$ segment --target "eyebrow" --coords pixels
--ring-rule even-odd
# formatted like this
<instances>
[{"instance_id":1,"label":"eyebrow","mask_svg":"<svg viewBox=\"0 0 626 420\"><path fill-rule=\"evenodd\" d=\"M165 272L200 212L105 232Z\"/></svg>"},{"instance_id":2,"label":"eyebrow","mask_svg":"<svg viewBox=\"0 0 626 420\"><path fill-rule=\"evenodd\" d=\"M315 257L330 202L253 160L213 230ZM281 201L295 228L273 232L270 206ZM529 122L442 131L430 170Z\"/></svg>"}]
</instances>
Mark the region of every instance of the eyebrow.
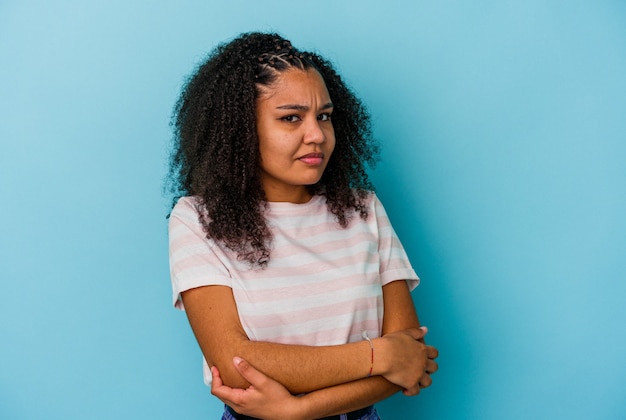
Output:
<instances>
[{"instance_id":1,"label":"eyebrow","mask_svg":"<svg viewBox=\"0 0 626 420\"><path fill-rule=\"evenodd\" d=\"M283 105L276 107L276 109L285 110L290 110L307 111L311 108L309 107L304 105L294 104L285 104L287 105ZM328 102L319 109L322 110L326 110L331 109L334 107L332 103Z\"/></svg>"}]
</instances>

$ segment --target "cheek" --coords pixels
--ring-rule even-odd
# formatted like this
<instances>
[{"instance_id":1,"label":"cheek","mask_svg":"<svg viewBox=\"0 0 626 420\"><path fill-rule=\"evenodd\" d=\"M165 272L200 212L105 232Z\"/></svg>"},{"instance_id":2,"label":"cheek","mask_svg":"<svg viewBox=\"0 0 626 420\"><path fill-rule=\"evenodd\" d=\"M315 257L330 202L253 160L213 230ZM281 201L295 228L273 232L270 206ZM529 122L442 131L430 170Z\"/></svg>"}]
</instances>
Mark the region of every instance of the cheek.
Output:
<instances>
[{"instance_id":1,"label":"cheek","mask_svg":"<svg viewBox=\"0 0 626 420\"><path fill-rule=\"evenodd\" d=\"M260 163L262 168L265 169L269 166L271 166L273 161L275 161L276 152L271 141L266 138L259 139L259 149Z\"/></svg>"},{"instance_id":2,"label":"cheek","mask_svg":"<svg viewBox=\"0 0 626 420\"><path fill-rule=\"evenodd\" d=\"M336 143L336 139L334 134L334 130L331 128L329 132L326 136L328 146L330 154L334 150Z\"/></svg>"},{"instance_id":3,"label":"cheek","mask_svg":"<svg viewBox=\"0 0 626 420\"><path fill-rule=\"evenodd\" d=\"M270 137L264 137L263 139L259 139L259 152L261 160L261 165L266 168L271 166L284 165L286 160L289 160L291 155L295 153L293 145L284 137L278 135L274 135Z\"/></svg>"}]
</instances>

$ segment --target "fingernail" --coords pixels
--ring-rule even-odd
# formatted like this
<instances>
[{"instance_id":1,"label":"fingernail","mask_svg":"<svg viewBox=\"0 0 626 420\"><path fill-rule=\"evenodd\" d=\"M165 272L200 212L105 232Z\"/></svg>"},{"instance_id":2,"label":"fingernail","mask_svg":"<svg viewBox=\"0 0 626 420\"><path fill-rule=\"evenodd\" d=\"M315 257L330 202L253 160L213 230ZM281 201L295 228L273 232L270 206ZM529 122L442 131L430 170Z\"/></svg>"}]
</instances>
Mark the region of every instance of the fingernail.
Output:
<instances>
[{"instance_id":1,"label":"fingernail","mask_svg":"<svg viewBox=\"0 0 626 420\"><path fill-rule=\"evenodd\" d=\"M242 359L238 357L234 357L233 359L233 363L237 366L243 361Z\"/></svg>"},{"instance_id":2,"label":"fingernail","mask_svg":"<svg viewBox=\"0 0 626 420\"><path fill-rule=\"evenodd\" d=\"M426 333L428 330L429 329L425 326L421 326L420 329L424 331Z\"/></svg>"}]
</instances>

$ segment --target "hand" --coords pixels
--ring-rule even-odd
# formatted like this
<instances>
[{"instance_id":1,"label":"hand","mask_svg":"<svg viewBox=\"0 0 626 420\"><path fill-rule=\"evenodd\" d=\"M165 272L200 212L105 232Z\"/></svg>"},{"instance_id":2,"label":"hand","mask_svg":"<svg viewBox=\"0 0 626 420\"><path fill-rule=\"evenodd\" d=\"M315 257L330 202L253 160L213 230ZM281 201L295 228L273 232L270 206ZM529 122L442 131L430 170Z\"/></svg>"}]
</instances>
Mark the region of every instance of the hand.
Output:
<instances>
[{"instance_id":1,"label":"hand","mask_svg":"<svg viewBox=\"0 0 626 420\"><path fill-rule=\"evenodd\" d=\"M405 395L410 396L419 394L420 388L430 386L432 381L426 369L437 370L437 366L433 359L437 357L437 351L433 346L428 346L423 342L423 338L427 332L426 326L418 329L413 328L384 335L380 341L383 359L383 370L382 375L389 381L403 388Z\"/></svg>"},{"instance_id":2,"label":"hand","mask_svg":"<svg viewBox=\"0 0 626 420\"><path fill-rule=\"evenodd\" d=\"M223 384L217 367L211 366L212 380L211 392L223 402L231 407L238 413L268 420L294 418L293 414L298 406L298 398L291 395L285 387L256 369L242 358L234 357L233 362L236 369L251 385L247 389L231 388Z\"/></svg>"},{"instance_id":3,"label":"hand","mask_svg":"<svg viewBox=\"0 0 626 420\"><path fill-rule=\"evenodd\" d=\"M430 375L438 370L438 364L433 360L438 357L438 351L435 347L426 345L428 359L426 363L424 375L420 378L419 383L420 390L424 388L429 387L432 383L432 379Z\"/></svg>"}]
</instances>

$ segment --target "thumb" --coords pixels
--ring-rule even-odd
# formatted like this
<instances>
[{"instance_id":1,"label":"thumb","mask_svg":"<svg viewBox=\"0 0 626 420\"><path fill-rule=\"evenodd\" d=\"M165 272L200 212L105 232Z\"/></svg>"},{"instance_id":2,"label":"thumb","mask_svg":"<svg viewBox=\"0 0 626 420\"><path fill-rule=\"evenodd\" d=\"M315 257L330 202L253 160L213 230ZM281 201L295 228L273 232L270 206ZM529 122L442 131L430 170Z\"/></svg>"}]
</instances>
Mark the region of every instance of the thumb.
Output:
<instances>
[{"instance_id":1,"label":"thumb","mask_svg":"<svg viewBox=\"0 0 626 420\"><path fill-rule=\"evenodd\" d=\"M407 330L409 334L412 338L416 340L420 340L425 336L428 331L427 327L423 326L422 327L416 328L412 328L408 330Z\"/></svg>"},{"instance_id":2,"label":"thumb","mask_svg":"<svg viewBox=\"0 0 626 420\"><path fill-rule=\"evenodd\" d=\"M244 379L245 379L252 385L257 387L261 384L268 379L266 375L259 371L243 359L238 357L233 357L233 363L236 369Z\"/></svg>"},{"instance_id":3,"label":"thumb","mask_svg":"<svg viewBox=\"0 0 626 420\"><path fill-rule=\"evenodd\" d=\"M417 339L419 341L423 343L425 343L424 338L428 332L428 328L425 326L421 326L419 329L422 333L421 337Z\"/></svg>"}]
</instances>

